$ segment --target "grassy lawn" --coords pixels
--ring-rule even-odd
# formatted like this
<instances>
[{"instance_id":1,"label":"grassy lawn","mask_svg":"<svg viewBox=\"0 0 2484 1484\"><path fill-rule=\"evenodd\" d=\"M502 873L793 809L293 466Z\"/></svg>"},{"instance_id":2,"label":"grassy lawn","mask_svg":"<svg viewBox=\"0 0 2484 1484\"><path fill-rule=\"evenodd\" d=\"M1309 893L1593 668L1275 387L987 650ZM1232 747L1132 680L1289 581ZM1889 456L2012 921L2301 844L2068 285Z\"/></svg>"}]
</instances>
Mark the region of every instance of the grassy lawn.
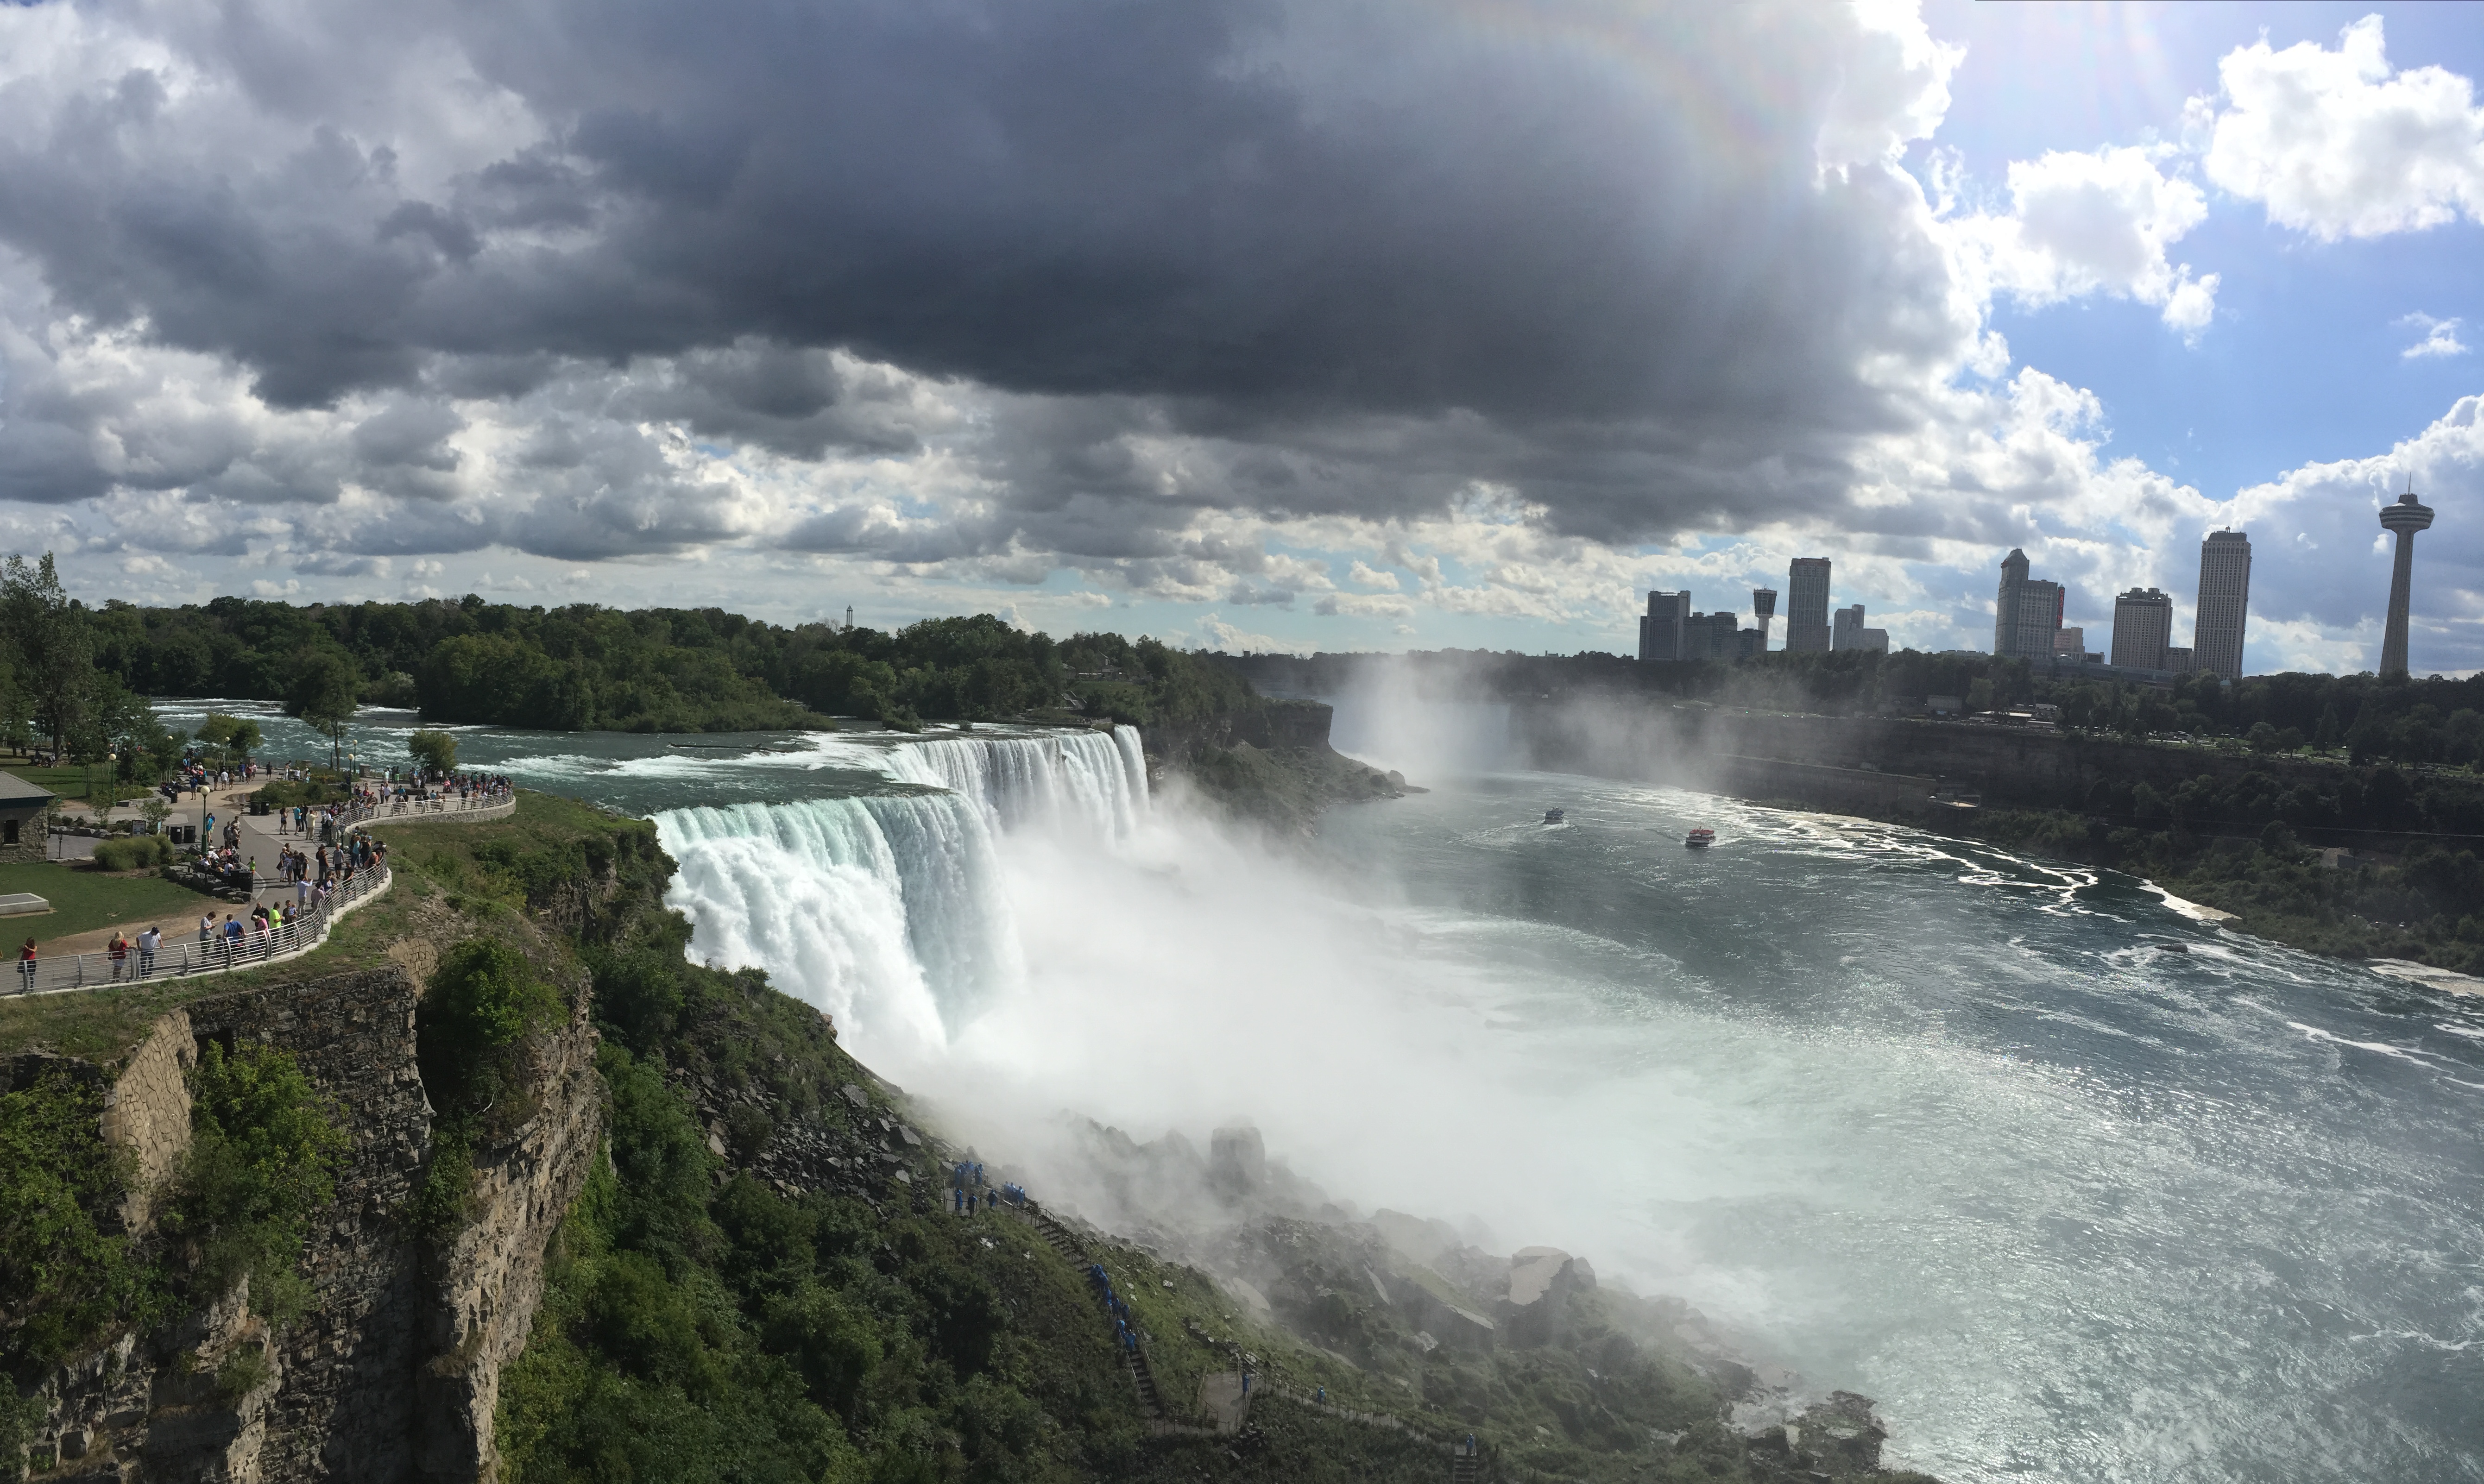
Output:
<instances>
[{"instance_id":1,"label":"grassy lawn","mask_svg":"<svg viewBox=\"0 0 2484 1484\"><path fill-rule=\"evenodd\" d=\"M122 876L87 870L63 863L0 864L0 893L33 893L44 897L54 908L50 913L0 918L0 932L12 947L31 933L40 943L160 914L165 931L174 934L192 926L198 913L217 900L150 874Z\"/></svg>"},{"instance_id":2,"label":"grassy lawn","mask_svg":"<svg viewBox=\"0 0 2484 1484\"><path fill-rule=\"evenodd\" d=\"M67 799L88 799L89 770L75 766L60 767L34 767L0 759L0 769ZM110 768L99 764L91 770L94 798L118 801L146 796L152 791L142 783L122 783L116 788L109 777Z\"/></svg>"}]
</instances>

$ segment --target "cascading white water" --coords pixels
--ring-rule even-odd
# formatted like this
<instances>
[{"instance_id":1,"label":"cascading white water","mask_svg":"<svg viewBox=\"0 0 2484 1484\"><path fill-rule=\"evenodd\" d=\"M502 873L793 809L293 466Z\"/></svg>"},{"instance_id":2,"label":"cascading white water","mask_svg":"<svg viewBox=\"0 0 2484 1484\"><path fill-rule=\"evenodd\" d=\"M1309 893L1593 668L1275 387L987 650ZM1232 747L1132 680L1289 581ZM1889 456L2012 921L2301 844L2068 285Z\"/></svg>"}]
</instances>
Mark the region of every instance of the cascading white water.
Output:
<instances>
[{"instance_id":1,"label":"cascading white water","mask_svg":"<svg viewBox=\"0 0 2484 1484\"><path fill-rule=\"evenodd\" d=\"M903 1055L942 1045L979 1011L1022 984L1025 964L995 855L995 836L1025 827L1109 841L1127 837L1148 807L1145 769L1136 729L1123 727L1109 735L1088 732L1040 737L961 737L898 746L888 758L892 776L945 792L676 809L656 816L662 842L681 867L666 901L691 917L693 956L729 966L765 968L777 986L825 1010L864 1046Z\"/></svg>"},{"instance_id":2,"label":"cascading white water","mask_svg":"<svg viewBox=\"0 0 2484 1484\"><path fill-rule=\"evenodd\" d=\"M1125 838L1143 817L1148 799L1141 737L1135 728L1120 725L1109 734L1087 732L1029 737L949 737L899 747L891 753L890 771L901 780L948 790L979 802L997 828L1014 830L1031 825L1101 829L1112 838Z\"/></svg>"}]
</instances>

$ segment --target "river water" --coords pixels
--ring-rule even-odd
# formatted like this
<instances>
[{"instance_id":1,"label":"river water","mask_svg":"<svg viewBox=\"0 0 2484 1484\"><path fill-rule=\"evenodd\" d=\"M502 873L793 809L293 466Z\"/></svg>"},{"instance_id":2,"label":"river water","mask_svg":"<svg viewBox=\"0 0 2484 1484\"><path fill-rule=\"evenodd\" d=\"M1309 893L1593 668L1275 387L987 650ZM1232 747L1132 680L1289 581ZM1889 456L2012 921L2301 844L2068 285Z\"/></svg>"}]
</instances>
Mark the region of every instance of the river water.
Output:
<instances>
[{"instance_id":1,"label":"river water","mask_svg":"<svg viewBox=\"0 0 2484 1484\"><path fill-rule=\"evenodd\" d=\"M1331 813L1309 853L1233 839L1148 793L1127 735L654 739L458 730L469 762L660 819L701 958L769 967L779 986L830 1010L856 1053L949 1111L999 1159L1064 1107L1148 1137L1250 1118L1295 1171L1360 1203L1447 1217L1500 1250L1544 1241L1589 1255L1606 1281L1685 1296L1813 1381L1876 1396L1894 1432L1892 1461L1961 1480L2484 1480L2484 1004L2203 926L2142 882L1883 825L1572 776L1493 770L1490 717L1427 729L1453 748L1400 746L1345 709L1339 742L1436 785L1430 794ZM366 714L364 755L388 759L412 718ZM1691 824L1717 829L1714 850L1682 848Z\"/></svg>"}]
</instances>

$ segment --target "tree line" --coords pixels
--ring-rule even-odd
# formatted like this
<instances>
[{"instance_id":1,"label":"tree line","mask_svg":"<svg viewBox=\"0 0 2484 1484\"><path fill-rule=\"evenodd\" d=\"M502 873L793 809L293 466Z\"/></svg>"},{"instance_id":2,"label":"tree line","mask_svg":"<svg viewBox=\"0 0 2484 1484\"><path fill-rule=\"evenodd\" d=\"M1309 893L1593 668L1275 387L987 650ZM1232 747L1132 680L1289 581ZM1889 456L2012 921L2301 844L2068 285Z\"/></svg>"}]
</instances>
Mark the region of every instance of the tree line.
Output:
<instances>
[{"instance_id":1,"label":"tree line","mask_svg":"<svg viewBox=\"0 0 2484 1484\"><path fill-rule=\"evenodd\" d=\"M1247 681L1153 639L1086 633L1059 641L987 614L925 620L889 633L825 623L777 626L715 607L621 610L587 604L551 608L461 600L301 606L230 597L176 607L144 607L114 600L93 607L69 595L49 556L12 556L0 572L0 741L79 762L119 755L134 777L148 758L169 770L188 742L160 726L146 697L214 697L274 701L337 740L360 705L416 708L426 720L568 731L714 732L828 726L841 715L911 730L931 721L1194 719L1259 705Z\"/></svg>"},{"instance_id":2,"label":"tree line","mask_svg":"<svg viewBox=\"0 0 2484 1484\"><path fill-rule=\"evenodd\" d=\"M1934 697L1954 698L1974 713L2046 703L2061 708L2060 724L2072 731L2138 740L2174 735L2224 742L2260 753L2312 751L2343 754L2360 766L2377 761L2471 768L2484 763L2484 676L2458 679L2282 673L2226 681L2208 673L2183 677L2167 686L2050 674L2022 660L1964 652L1775 652L1732 662L1642 662L1596 651L1566 656L1453 650L1409 653L1401 661L1433 694L1513 699L1639 693L1740 707L1829 715L1902 713ZM1306 658L1267 655L1211 657L1256 682L1315 694L1336 693L1381 656L1321 654Z\"/></svg>"}]
</instances>

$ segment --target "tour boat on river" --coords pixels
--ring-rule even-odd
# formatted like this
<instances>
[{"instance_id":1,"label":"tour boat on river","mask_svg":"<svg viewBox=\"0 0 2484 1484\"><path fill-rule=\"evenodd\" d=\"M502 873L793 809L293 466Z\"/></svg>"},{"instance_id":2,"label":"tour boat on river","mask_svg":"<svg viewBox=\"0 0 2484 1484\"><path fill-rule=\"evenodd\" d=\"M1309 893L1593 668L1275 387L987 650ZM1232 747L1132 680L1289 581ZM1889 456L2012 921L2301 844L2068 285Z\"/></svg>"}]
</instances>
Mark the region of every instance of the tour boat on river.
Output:
<instances>
[{"instance_id":1,"label":"tour boat on river","mask_svg":"<svg viewBox=\"0 0 2484 1484\"><path fill-rule=\"evenodd\" d=\"M1696 827L1689 831L1685 843L1688 849L1702 849L1712 846L1715 839L1715 833L1712 827Z\"/></svg>"}]
</instances>

